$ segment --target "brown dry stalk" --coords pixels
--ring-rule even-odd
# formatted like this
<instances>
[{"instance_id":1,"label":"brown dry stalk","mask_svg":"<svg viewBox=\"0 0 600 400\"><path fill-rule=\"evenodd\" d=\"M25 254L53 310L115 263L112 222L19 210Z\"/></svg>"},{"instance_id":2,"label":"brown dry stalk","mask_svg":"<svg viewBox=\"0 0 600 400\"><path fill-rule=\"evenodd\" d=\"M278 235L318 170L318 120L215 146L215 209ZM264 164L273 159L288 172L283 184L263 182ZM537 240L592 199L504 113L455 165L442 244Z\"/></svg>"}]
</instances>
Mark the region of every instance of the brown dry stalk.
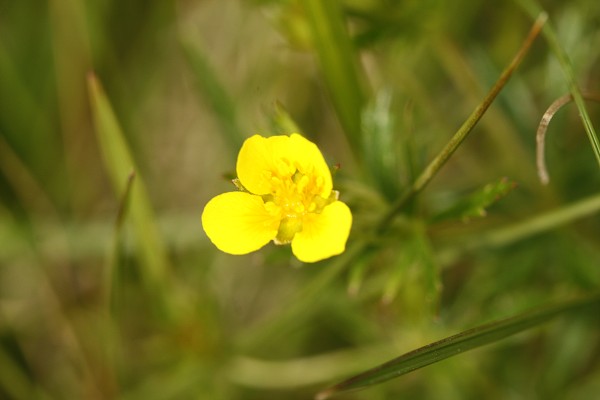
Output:
<instances>
[{"instance_id":1,"label":"brown dry stalk","mask_svg":"<svg viewBox=\"0 0 600 400\"><path fill-rule=\"evenodd\" d=\"M565 105L574 100L571 94L566 94L555 100L548 108L543 115L538 127L536 134L536 162L538 174L541 183L545 185L549 183L549 177L545 160L545 139L548 126L555 113ZM591 101L600 102L600 95L591 93L583 93L582 96L585 100Z\"/></svg>"}]
</instances>

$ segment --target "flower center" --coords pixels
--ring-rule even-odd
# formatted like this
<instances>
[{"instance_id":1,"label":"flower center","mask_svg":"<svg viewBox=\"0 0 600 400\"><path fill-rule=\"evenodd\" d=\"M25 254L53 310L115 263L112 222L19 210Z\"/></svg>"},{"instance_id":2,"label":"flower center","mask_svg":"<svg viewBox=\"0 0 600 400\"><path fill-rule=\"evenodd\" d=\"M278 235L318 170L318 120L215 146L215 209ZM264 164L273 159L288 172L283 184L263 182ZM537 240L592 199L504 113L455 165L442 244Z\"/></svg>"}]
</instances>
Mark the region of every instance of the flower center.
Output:
<instances>
[{"instance_id":1,"label":"flower center","mask_svg":"<svg viewBox=\"0 0 600 400\"><path fill-rule=\"evenodd\" d=\"M320 213L326 205L335 200L331 195L326 198L322 197L324 181L323 177L317 175L311 170L302 172L298 166L293 166L286 160L282 159L275 171L269 171L269 177L272 188L272 193L263 196L267 210L273 215L277 215L281 221L275 243L282 244L291 242L295 234L302 230L304 216L309 213Z\"/></svg>"}]
</instances>

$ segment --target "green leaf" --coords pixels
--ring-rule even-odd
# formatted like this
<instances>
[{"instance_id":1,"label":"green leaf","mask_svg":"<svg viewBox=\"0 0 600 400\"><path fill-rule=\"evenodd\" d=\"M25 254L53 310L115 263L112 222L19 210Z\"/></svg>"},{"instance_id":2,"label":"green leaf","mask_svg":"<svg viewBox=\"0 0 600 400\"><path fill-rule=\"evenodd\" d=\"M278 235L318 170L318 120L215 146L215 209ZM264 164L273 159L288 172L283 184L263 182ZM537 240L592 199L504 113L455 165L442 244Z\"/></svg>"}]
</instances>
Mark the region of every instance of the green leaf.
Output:
<instances>
[{"instance_id":1,"label":"green leaf","mask_svg":"<svg viewBox=\"0 0 600 400\"><path fill-rule=\"evenodd\" d=\"M516 183L505 178L502 178L497 181L490 183L461 200L446 210L438 214L431 219L433 223L451 219L459 219L466 221L472 218L478 218L486 216L488 208L512 191L516 187Z\"/></svg>"},{"instance_id":2,"label":"green leaf","mask_svg":"<svg viewBox=\"0 0 600 400\"><path fill-rule=\"evenodd\" d=\"M88 78L88 87L94 124L104 164L118 198L122 199L127 191L131 191L129 195L129 212L132 219L134 232L136 237L136 247L141 266L141 273L147 285L154 290L160 287L165 283L166 271L169 264L166 250L155 222L155 218L145 186L137 168L110 103L99 81L94 74L90 74ZM135 171L136 179L129 190L130 176Z\"/></svg>"},{"instance_id":3,"label":"green leaf","mask_svg":"<svg viewBox=\"0 0 600 400\"><path fill-rule=\"evenodd\" d=\"M415 370L476 348L489 344L534 327L560 315L565 314L600 303L600 292L582 298L538 309L506 319L480 326L430 344L407 353L401 356L346 380L322 391L316 395L316 400L324 400L341 393L362 388L380 383L403 375Z\"/></svg>"}]
</instances>

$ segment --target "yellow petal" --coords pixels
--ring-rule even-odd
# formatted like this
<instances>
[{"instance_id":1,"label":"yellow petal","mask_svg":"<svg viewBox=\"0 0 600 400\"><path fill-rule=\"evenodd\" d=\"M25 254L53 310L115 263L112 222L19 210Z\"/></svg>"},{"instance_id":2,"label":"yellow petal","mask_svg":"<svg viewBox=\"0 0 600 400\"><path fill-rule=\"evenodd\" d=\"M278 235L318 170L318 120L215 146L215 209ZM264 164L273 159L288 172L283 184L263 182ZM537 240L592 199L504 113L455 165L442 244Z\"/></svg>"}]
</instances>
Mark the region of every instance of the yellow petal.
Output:
<instances>
[{"instance_id":1,"label":"yellow petal","mask_svg":"<svg viewBox=\"0 0 600 400\"><path fill-rule=\"evenodd\" d=\"M270 193L272 188L271 174L277 173L281 174L287 171L291 176L297 167L301 173L321 181L322 188L320 192L322 197L327 198L332 190L332 181L330 171L320 151L316 145L298 134L294 134L290 136L282 135L265 138L259 135L254 135L245 141L238 155L236 170L239 179L246 189L252 193L262 195Z\"/></svg>"},{"instance_id":2,"label":"yellow petal","mask_svg":"<svg viewBox=\"0 0 600 400\"><path fill-rule=\"evenodd\" d=\"M331 172L320 151L316 145L298 134L295 133L290 136L289 142L290 156L290 160L293 164L298 166L301 173L322 180L322 185L321 196L325 198L329 197L332 187L332 183Z\"/></svg>"},{"instance_id":3,"label":"yellow petal","mask_svg":"<svg viewBox=\"0 0 600 400\"><path fill-rule=\"evenodd\" d=\"M207 235L217 248L224 252L237 255L244 254L260 249L277 235L279 223L279 218L275 217L268 212L261 197L243 192L229 192L217 196L210 200L205 207L202 216L202 225Z\"/></svg>"},{"instance_id":4,"label":"yellow petal","mask_svg":"<svg viewBox=\"0 0 600 400\"><path fill-rule=\"evenodd\" d=\"M263 195L271 193L272 186L270 178L273 171L280 167L278 159L288 157L288 148L289 137L285 136L275 136L266 138L259 135L255 135L245 140L239 152L236 167L237 176L244 187L252 193L259 195Z\"/></svg>"},{"instance_id":5,"label":"yellow petal","mask_svg":"<svg viewBox=\"0 0 600 400\"><path fill-rule=\"evenodd\" d=\"M345 245L350 232L352 221L352 217L350 209L343 203L339 201L335 201L324 208L320 214L307 214L304 220L302 232L297 232L292 241L292 250L295 256L300 260L304 262L314 262L342 253L345 249Z\"/></svg>"}]
</instances>

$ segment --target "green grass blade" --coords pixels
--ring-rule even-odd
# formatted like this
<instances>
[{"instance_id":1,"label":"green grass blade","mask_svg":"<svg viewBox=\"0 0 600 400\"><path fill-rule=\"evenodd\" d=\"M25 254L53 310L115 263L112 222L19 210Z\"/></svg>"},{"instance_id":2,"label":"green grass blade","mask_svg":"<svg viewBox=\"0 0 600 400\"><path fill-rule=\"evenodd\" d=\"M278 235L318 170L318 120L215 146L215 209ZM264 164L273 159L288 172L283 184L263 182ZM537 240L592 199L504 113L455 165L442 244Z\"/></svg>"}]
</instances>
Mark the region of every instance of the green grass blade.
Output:
<instances>
[{"instance_id":1,"label":"green grass blade","mask_svg":"<svg viewBox=\"0 0 600 400\"><path fill-rule=\"evenodd\" d=\"M447 243L445 248L440 250L437 258L443 264L448 264L462 254L471 252L482 248L489 249L501 248L562 226L580 219L592 217L600 211L600 194L596 194L553 210L547 211L515 223L485 232L479 232L473 235L456 235Z\"/></svg>"},{"instance_id":2,"label":"green grass blade","mask_svg":"<svg viewBox=\"0 0 600 400\"><path fill-rule=\"evenodd\" d=\"M600 301L600 292L589 296L568 302L561 303L532 311L509 318L477 327L419 348L322 391L316 396L316 400L324 400L341 393L363 388L395 378L415 370L476 348L489 344L534 327L562 314L567 314L589 306L597 306Z\"/></svg>"},{"instance_id":3,"label":"green grass blade","mask_svg":"<svg viewBox=\"0 0 600 400\"><path fill-rule=\"evenodd\" d=\"M53 139L53 126L48 107L44 107L42 93L33 94L27 86L18 64L4 42L5 37L0 37L0 94L0 108L2 112L0 123L3 139L13 150L14 154L21 157L34 176L36 172L46 170L51 167L55 169L57 175L62 173L62 166L57 156L60 152L60 147ZM43 146L33 146L28 141L30 136L22 132L32 132L36 139L47 144ZM55 192L47 194L53 201L63 197ZM51 191L51 183L43 181L42 186L44 190Z\"/></svg>"},{"instance_id":4,"label":"green grass blade","mask_svg":"<svg viewBox=\"0 0 600 400\"><path fill-rule=\"evenodd\" d=\"M121 249L124 222L129 208L130 199L135 177L135 173L131 172L127 180L127 184L121 198L117 215L113 228L113 234L112 243L103 278L103 298L106 314L108 320L107 324L112 323L111 316L112 308L118 304L119 300L119 294L115 287L119 287L118 280L119 275L117 272L118 262Z\"/></svg>"},{"instance_id":5,"label":"green grass blade","mask_svg":"<svg viewBox=\"0 0 600 400\"><path fill-rule=\"evenodd\" d=\"M548 231L560 226L585 217L590 217L600 211L600 194L596 194L557 209L540 214L508 226L487 232L481 233L471 240L466 240L467 245L461 247L465 249L472 250L483 247L488 248L495 248L505 246L525 239L539 233Z\"/></svg>"},{"instance_id":6,"label":"green grass blade","mask_svg":"<svg viewBox=\"0 0 600 400\"><path fill-rule=\"evenodd\" d=\"M200 50L190 43L182 40L181 44L189 66L194 76L198 95L205 99L211 107L231 150L231 155L236 155L242 145L245 138L239 126L235 104L218 77L216 72L206 57Z\"/></svg>"},{"instance_id":7,"label":"green grass blade","mask_svg":"<svg viewBox=\"0 0 600 400\"><path fill-rule=\"evenodd\" d=\"M352 44L345 26L338 0L323 1L319 0L302 0L311 30L313 44L317 52L324 77L341 124L356 155L359 156L362 144L361 135L361 115L364 99L359 79L359 71Z\"/></svg>"},{"instance_id":8,"label":"green grass blade","mask_svg":"<svg viewBox=\"0 0 600 400\"><path fill-rule=\"evenodd\" d=\"M90 74L88 81L88 87L94 124L105 166L118 197L122 199L128 188L130 174L134 171L138 171L121 129L108 99L95 75ZM132 219L136 239L138 255L142 266L141 273L146 283L152 290L162 286L166 275L166 271L169 264L165 247L156 225L154 215L143 181L138 172L136 172L136 180L131 187L131 192L129 196L129 212Z\"/></svg>"}]
</instances>

